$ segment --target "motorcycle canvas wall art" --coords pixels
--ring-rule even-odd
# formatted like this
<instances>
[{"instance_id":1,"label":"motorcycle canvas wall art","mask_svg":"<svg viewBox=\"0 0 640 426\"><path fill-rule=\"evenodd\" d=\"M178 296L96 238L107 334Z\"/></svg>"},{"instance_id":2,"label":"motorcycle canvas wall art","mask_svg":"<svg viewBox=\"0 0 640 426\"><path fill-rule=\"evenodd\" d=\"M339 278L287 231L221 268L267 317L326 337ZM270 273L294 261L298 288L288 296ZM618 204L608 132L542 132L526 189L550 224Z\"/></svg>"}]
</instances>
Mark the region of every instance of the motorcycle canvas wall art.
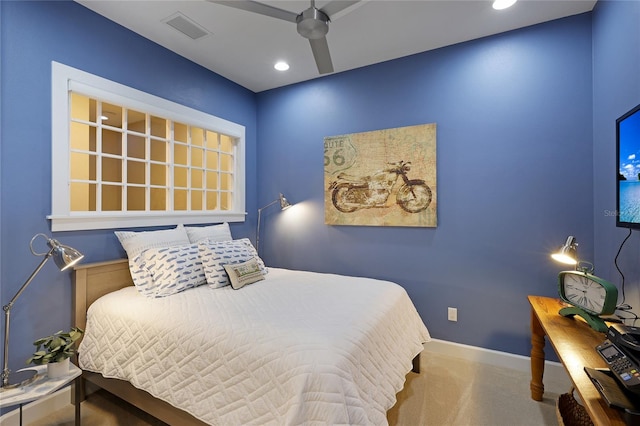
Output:
<instances>
[{"instance_id":1,"label":"motorcycle canvas wall art","mask_svg":"<svg viewBox=\"0 0 640 426\"><path fill-rule=\"evenodd\" d=\"M437 227L436 144L436 124L421 125L329 137L324 138L325 196L325 223L332 225L386 226L408 226Z\"/></svg>"}]
</instances>

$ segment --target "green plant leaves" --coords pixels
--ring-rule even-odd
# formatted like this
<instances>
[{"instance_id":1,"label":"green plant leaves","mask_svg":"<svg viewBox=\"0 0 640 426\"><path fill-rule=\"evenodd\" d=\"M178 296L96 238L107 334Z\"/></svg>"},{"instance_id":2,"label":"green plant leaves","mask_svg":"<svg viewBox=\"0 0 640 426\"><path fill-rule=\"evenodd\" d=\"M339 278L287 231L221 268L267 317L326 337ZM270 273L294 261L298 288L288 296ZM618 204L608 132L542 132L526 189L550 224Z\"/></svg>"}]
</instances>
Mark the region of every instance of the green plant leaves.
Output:
<instances>
[{"instance_id":1,"label":"green plant leaves","mask_svg":"<svg viewBox=\"0 0 640 426\"><path fill-rule=\"evenodd\" d=\"M36 351L31 358L26 361L27 364L43 365L48 363L61 361L72 356L75 352L75 342L81 338L84 333L82 329L75 327L68 332L59 331L50 336L38 339L33 343L36 347Z\"/></svg>"}]
</instances>

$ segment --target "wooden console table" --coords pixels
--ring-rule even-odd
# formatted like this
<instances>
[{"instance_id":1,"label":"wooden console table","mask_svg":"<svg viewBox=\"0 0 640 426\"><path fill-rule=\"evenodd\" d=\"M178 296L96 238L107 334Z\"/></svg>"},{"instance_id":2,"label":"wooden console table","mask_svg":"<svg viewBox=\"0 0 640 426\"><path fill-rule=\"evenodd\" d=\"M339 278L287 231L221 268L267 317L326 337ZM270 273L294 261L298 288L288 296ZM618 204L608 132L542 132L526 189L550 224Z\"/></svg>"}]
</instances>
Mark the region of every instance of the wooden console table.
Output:
<instances>
[{"instance_id":1,"label":"wooden console table","mask_svg":"<svg viewBox=\"0 0 640 426\"><path fill-rule=\"evenodd\" d=\"M623 414L619 409L609 408L583 369L586 365L593 368L608 367L594 348L605 340L605 334L595 331L581 319L564 317L558 314L559 309L566 305L558 299L538 296L527 296L532 307L531 316L532 347L531 354L531 372L532 376L530 386L532 399L538 401L542 400L544 390L543 379L545 354L544 356L545 334L564 366L590 417L595 425L625 425Z\"/></svg>"}]
</instances>

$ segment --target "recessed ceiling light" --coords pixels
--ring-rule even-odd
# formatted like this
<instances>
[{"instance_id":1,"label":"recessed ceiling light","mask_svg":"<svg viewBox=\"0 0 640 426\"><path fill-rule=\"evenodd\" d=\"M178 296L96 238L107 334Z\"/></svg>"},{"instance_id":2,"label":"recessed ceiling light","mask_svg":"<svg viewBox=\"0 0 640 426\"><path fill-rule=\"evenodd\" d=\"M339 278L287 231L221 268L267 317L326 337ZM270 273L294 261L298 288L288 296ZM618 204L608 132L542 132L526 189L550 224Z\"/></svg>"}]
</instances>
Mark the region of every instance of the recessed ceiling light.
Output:
<instances>
[{"instance_id":1,"label":"recessed ceiling light","mask_svg":"<svg viewBox=\"0 0 640 426\"><path fill-rule=\"evenodd\" d=\"M278 61L274 66L275 69L279 71L285 71L289 69L289 64L283 61Z\"/></svg>"},{"instance_id":2,"label":"recessed ceiling light","mask_svg":"<svg viewBox=\"0 0 640 426\"><path fill-rule=\"evenodd\" d=\"M493 4L493 8L497 10L500 10L508 8L515 4L517 0L494 0Z\"/></svg>"}]
</instances>

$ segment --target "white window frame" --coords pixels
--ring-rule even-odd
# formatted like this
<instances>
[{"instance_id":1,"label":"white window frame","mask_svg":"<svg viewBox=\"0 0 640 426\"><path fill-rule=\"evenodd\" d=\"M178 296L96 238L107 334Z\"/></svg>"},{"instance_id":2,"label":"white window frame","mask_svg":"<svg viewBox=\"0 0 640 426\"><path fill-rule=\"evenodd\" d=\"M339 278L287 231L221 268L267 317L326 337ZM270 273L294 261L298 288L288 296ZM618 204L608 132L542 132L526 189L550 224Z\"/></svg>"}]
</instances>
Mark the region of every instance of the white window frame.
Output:
<instances>
[{"instance_id":1,"label":"white window frame","mask_svg":"<svg viewBox=\"0 0 640 426\"><path fill-rule=\"evenodd\" d=\"M52 214L46 217L51 220L52 231L65 231L160 226L183 224L232 222L243 222L246 216L245 207L245 127L240 125L126 86L56 62L52 62ZM76 212L70 210L70 129L71 115L70 94L72 90L105 101L176 121L200 127L233 137L236 141L233 155L234 161L233 210L163 211L130 211Z\"/></svg>"}]
</instances>

